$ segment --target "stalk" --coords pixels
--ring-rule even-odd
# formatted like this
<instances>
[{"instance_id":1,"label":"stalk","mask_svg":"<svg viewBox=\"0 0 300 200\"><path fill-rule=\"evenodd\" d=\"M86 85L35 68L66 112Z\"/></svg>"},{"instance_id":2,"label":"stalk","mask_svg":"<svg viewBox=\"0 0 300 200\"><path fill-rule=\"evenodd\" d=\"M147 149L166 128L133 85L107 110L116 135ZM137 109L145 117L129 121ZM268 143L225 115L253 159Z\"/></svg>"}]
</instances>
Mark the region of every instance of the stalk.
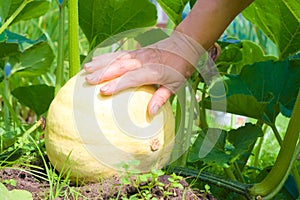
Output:
<instances>
[{"instance_id":1,"label":"stalk","mask_svg":"<svg viewBox=\"0 0 300 200\"><path fill-rule=\"evenodd\" d=\"M285 182L289 175L289 173L286 173L282 180L277 186L277 187L272 190L268 195L263 198L265 200L271 199L281 190L285 183ZM298 143L292 159L291 158L291 162L288 168L288 172L289 171L293 168L294 164L295 161L299 154L300 150L300 143Z\"/></svg>"},{"instance_id":2,"label":"stalk","mask_svg":"<svg viewBox=\"0 0 300 200\"><path fill-rule=\"evenodd\" d=\"M297 186L298 191L300 191L300 178L298 170L296 166L294 165L292 169L292 173Z\"/></svg>"},{"instance_id":3,"label":"stalk","mask_svg":"<svg viewBox=\"0 0 300 200\"><path fill-rule=\"evenodd\" d=\"M281 147L282 144L282 139L280 135L278 130L277 129L276 125L274 123L270 125L278 142Z\"/></svg>"},{"instance_id":4,"label":"stalk","mask_svg":"<svg viewBox=\"0 0 300 200\"><path fill-rule=\"evenodd\" d=\"M63 76L64 68L64 28L65 12L65 8L64 4L59 4L59 30L58 49L57 65L56 74L56 79L55 94L57 94L57 93L62 86L63 86L64 82Z\"/></svg>"},{"instance_id":5,"label":"stalk","mask_svg":"<svg viewBox=\"0 0 300 200\"><path fill-rule=\"evenodd\" d=\"M204 84L203 87L201 101L200 119L200 125L201 129L205 129L209 127L208 126L206 116L206 111L204 103L204 101L206 93L206 84Z\"/></svg>"},{"instance_id":6,"label":"stalk","mask_svg":"<svg viewBox=\"0 0 300 200\"><path fill-rule=\"evenodd\" d=\"M19 14L25 7L28 3L32 2L34 0L24 0L22 3L15 11L5 22L0 28L0 33L1 35L6 28L7 30L7 28Z\"/></svg>"},{"instance_id":7,"label":"stalk","mask_svg":"<svg viewBox=\"0 0 300 200\"><path fill-rule=\"evenodd\" d=\"M182 140L183 142L185 133L184 134L185 128L185 123L186 115L185 117L186 104L185 99L186 101L186 94L185 87L183 87L178 91L177 96L176 108L175 125L176 136L175 147L178 148L173 151L171 161L175 161L174 166L178 165L181 166L181 156L182 148L184 148L181 144L181 142Z\"/></svg>"},{"instance_id":8,"label":"stalk","mask_svg":"<svg viewBox=\"0 0 300 200\"><path fill-rule=\"evenodd\" d=\"M4 106L3 110L4 118L4 123L5 129L6 131L10 131L10 120L9 105L7 105L8 102L9 104L10 99L9 101L10 97L9 99L10 94L9 89L9 82L7 77L5 77L3 81L4 83L4 95L7 100L8 100L6 104L5 103Z\"/></svg>"},{"instance_id":9,"label":"stalk","mask_svg":"<svg viewBox=\"0 0 300 200\"><path fill-rule=\"evenodd\" d=\"M79 31L78 12L78 0L68 0L68 4L69 10L68 9L69 31L69 52L70 56L69 61L69 78L70 78L75 75L80 71L80 65L79 46L79 34L78 29Z\"/></svg>"},{"instance_id":10,"label":"stalk","mask_svg":"<svg viewBox=\"0 0 300 200\"><path fill-rule=\"evenodd\" d=\"M238 181L237 180L234 174L230 168L227 168L225 167L223 168L225 172L230 179L234 181Z\"/></svg>"},{"instance_id":11,"label":"stalk","mask_svg":"<svg viewBox=\"0 0 300 200\"><path fill-rule=\"evenodd\" d=\"M240 182L241 181L242 183L246 183L246 182L242 174L240 167L236 161L234 161L233 166L234 164L234 168L236 173L235 173L237 176Z\"/></svg>"},{"instance_id":12,"label":"stalk","mask_svg":"<svg viewBox=\"0 0 300 200\"><path fill-rule=\"evenodd\" d=\"M254 160L253 165L254 167L258 167L258 165L260 154L262 147L262 145L264 141L264 137L260 137L262 138L258 138L258 144L255 150L254 156Z\"/></svg>"},{"instance_id":13,"label":"stalk","mask_svg":"<svg viewBox=\"0 0 300 200\"><path fill-rule=\"evenodd\" d=\"M29 137L32 132L33 132L45 123L45 119L44 118L40 118L34 125L24 132L24 133L21 139L22 143Z\"/></svg>"},{"instance_id":14,"label":"stalk","mask_svg":"<svg viewBox=\"0 0 300 200\"><path fill-rule=\"evenodd\" d=\"M193 85L191 89L191 97L190 106L188 110L188 120L186 132L184 140L185 142L183 146L186 147L190 145L193 128L194 116L194 112L196 103L196 93L198 85L199 85L200 79L198 76ZM188 157L189 151L185 151L181 158L181 166L186 166L187 159Z\"/></svg>"},{"instance_id":15,"label":"stalk","mask_svg":"<svg viewBox=\"0 0 300 200\"><path fill-rule=\"evenodd\" d=\"M299 137L300 127L300 92L299 90L296 102L294 106L293 112L290 120L288 126L284 139L282 143L281 148L275 163L272 169L268 174L260 183L254 184L252 188L249 189L249 192L253 195L258 195L265 196L272 192L276 188L284 183L292 167L291 165L294 159L294 155L296 150L296 145Z\"/></svg>"}]
</instances>

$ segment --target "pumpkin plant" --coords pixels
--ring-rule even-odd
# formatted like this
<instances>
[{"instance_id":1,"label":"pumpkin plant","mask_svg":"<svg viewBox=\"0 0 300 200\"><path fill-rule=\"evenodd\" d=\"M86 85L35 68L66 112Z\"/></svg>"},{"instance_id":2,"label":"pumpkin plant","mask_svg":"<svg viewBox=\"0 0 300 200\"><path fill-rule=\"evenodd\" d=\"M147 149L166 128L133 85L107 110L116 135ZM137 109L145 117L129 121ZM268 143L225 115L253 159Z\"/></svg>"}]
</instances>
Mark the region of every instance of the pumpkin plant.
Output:
<instances>
[{"instance_id":1,"label":"pumpkin plant","mask_svg":"<svg viewBox=\"0 0 300 200\"><path fill-rule=\"evenodd\" d=\"M212 108L209 102L218 100L210 92L217 83L215 81L212 86L205 83L196 75L191 80L195 95L200 88L203 95L198 109L192 104L188 109L187 104L183 104L175 111L177 127L181 124L181 129L176 129L177 133L183 132L187 135L191 134L193 130L191 125L194 117L190 117L185 125L184 113L188 112L188 116L194 116L194 109L198 110L201 122L197 136L190 149L175 162L173 166L183 166L188 172L188 166L196 167L198 162L221 166L231 180L244 182L245 176L242 171L246 169L246 164L258 138L263 136L262 125L266 125L271 127L281 146L281 150L271 172L259 183L249 183L243 189L246 196L262 196L269 199L278 192L284 183L298 152L296 145L299 132L299 128L295 123L298 119L297 115L299 82L299 69L298 65L299 59L295 54L299 49L299 30L293 28L299 26L299 17L295 11L299 6L295 0L285 1L277 0L280 9L275 12L270 12L273 16L267 15L263 10L271 3L266 0L257 0L243 14L259 29L267 35L275 44L278 49L278 57L266 55L262 49L253 42L225 39L219 41L223 51L216 64L223 76L222 81L226 86L227 90L225 96L227 102L226 106L227 112L253 118L258 121L254 124L247 124L234 130L218 130L221 134L214 148L204 157L199 157L199 150L203 143L203 139L209 127L206 110ZM115 12L110 12L110 8L117 9L126 5L136 5L132 19L135 20L141 13L149 17L142 10L146 5L151 7L148 1L139 1L138 5L128 0L118 4L114 1L91 0L91 2L79 1L79 23L89 42L91 50L110 36L129 29L154 24L151 18L145 17L142 24L138 23L134 26L123 18L117 17L118 21L105 22L110 19ZM188 2L191 7L195 1L181 1L159 0L158 2L176 25L180 22L183 10ZM279 113L291 118L284 140L281 138L275 124L276 118ZM120 9L117 15L128 16L130 9ZM284 26L285 21L280 17L285 15L294 26ZM177 99L187 98L184 90L177 95ZM230 183L230 188L234 190L241 187ZM189 146L192 138L188 137L184 138ZM294 177L297 181L297 171L293 170ZM226 149L227 144L231 144L231 150ZM269 17L279 19L275 21L268 19ZM284 32L277 27L285 27ZM287 148L287 144L292 145L291 149ZM200 164L197 168L200 170L203 165ZM286 33L291 35L283 37ZM101 3L101 7L96 6ZM270 177L275 177L272 181ZM221 180L210 178L214 180Z\"/></svg>"}]
</instances>

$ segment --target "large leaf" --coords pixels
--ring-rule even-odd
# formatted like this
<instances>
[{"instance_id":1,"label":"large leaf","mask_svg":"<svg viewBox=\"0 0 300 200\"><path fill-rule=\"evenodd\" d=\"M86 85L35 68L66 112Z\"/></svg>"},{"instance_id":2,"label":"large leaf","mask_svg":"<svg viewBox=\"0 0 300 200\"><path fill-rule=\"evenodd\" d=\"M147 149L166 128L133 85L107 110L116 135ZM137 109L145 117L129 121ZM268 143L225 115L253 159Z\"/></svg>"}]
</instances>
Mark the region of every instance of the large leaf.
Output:
<instances>
[{"instance_id":1,"label":"large leaf","mask_svg":"<svg viewBox=\"0 0 300 200\"><path fill-rule=\"evenodd\" d=\"M6 200L20 199L25 200L32 200L32 194L29 192L25 190L14 189L10 191L6 188L4 184L0 182L0 189L1 199Z\"/></svg>"},{"instance_id":2,"label":"large leaf","mask_svg":"<svg viewBox=\"0 0 300 200\"><path fill-rule=\"evenodd\" d=\"M21 54L21 52L18 44L14 43L0 42L0 66L3 68L5 64L6 60L7 61L11 62L11 60L18 60Z\"/></svg>"},{"instance_id":3,"label":"large leaf","mask_svg":"<svg viewBox=\"0 0 300 200\"><path fill-rule=\"evenodd\" d=\"M254 143L255 143L258 137L262 137L263 133L261 128L250 123L247 123L246 125L237 129L233 129L228 132L228 136L227 138L233 147L233 148L230 153L231 156L233 160L237 159L239 156L246 152L252 151L251 150L250 146Z\"/></svg>"},{"instance_id":4,"label":"large leaf","mask_svg":"<svg viewBox=\"0 0 300 200\"><path fill-rule=\"evenodd\" d=\"M5 30L3 34L5 35L6 41L6 42L11 43L18 43L21 47L23 50L23 46L25 43L31 45L38 44L36 43L47 41L47 36L44 34L42 34L39 38L35 40L29 39L22 35L20 35L16 33L6 30Z\"/></svg>"},{"instance_id":5,"label":"large leaf","mask_svg":"<svg viewBox=\"0 0 300 200\"><path fill-rule=\"evenodd\" d=\"M52 63L54 58L54 54L51 48L47 42L41 42L31 47L25 51L24 51L20 57L20 63L18 67L14 68L14 74L18 74L20 76L37 76L47 72Z\"/></svg>"},{"instance_id":6,"label":"large leaf","mask_svg":"<svg viewBox=\"0 0 300 200\"><path fill-rule=\"evenodd\" d=\"M222 167L228 167L230 163L234 162L236 160L244 153L249 151L251 146L257 139L263 135L262 129L248 122L246 125L237 129L230 130L229 132L223 130L217 129L211 129L207 132L200 132L191 149L189 153L189 162L195 162L200 160L204 162L209 164L213 163L218 165ZM211 144L215 144L209 153L202 158L199 157L200 153L199 152L203 147L205 141ZM215 136L210 136L214 134ZM230 148L228 147L230 143ZM216 135L219 137L215 137Z\"/></svg>"},{"instance_id":7,"label":"large leaf","mask_svg":"<svg viewBox=\"0 0 300 200\"><path fill-rule=\"evenodd\" d=\"M4 18L5 20L7 16L8 15L11 4L12 1L8 0L0 0L0 19L1 17L0 24L1 27L1 22Z\"/></svg>"},{"instance_id":8,"label":"large leaf","mask_svg":"<svg viewBox=\"0 0 300 200\"><path fill-rule=\"evenodd\" d=\"M28 3L18 16L14 19L13 23L23 20L27 20L38 17L43 15L47 12L50 7L51 0L33 0L32 2ZM4 11L3 17L3 21L4 21L14 13L20 6L24 1L25 0L1 0L0 3L0 7L5 6L3 7L7 7L9 6L3 4L10 4L9 11L7 9L5 13Z\"/></svg>"},{"instance_id":9,"label":"large leaf","mask_svg":"<svg viewBox=\"0 0 300 200\"><path fill-rule=\"evenodd\" d=\"M239 75L227 75L224 81L227 91L227 112L233 113L256 118L261 119L268 123L274 123L276 117L281 111L285 116L290 117L292 111L295 103L298 91L300 87L300 59L296 58L292 58L281 61L269 61L259 62L252 65L248 65L244 67Z\"/></svg>"},{"instance_id":10,"label":"large leaf","mask_svg":"<svg viewBox=\"0 0 300 200\"><path fill-rule=\"evenodd\" d=\"M27 106L33 110L36 114L40 115L47 111L48 109L50 104L54 97L54 87L49 86L45 85L30 85L32 86L21 87L17 88L12 91L12 94L23 104Z\"/></svg>"},{"instance_id":11,"label":"large leaf","mask_svg":"<svg viewBox=\"0 0 300 200\"><path fill-rule=\"evenodd\" d=\"M147 0L121 0L123 1L115 0L79 0L79 22L80 26L88 40L90 44L91 49L106 39L117 34L128 30L155 25L157 16L156 13L156 7L151 3Z\"/></svg>"},{"instance_id":12,"label":"large leaf","mask_svg":"<svg viewBox=\"0 0 300 200\"><path fill-rule=\"evenodd\" d=\"M35 40L32 40L25 37L16 33L11 32L11 31L6 30L1 34L0 35L0 65L2 68L5 64L5 62L9 62L13 67L15 64L20 62L20 58L22 54L24 51L25 46L29 46L37 44L40 42L45 42L47 39L45 35L43 35L39 38Z\"/></svg>"},{"instance_id":13,"label":"large leaf","mask_svg":"<svg viewBox=\"0 0 300 200\"><path fill-rule=\"evenodd\" d=\"M157 29L152 29L136 36L135 39L135 40L139 42L139 44L143 47L150 45L159 41L165 39L169 37L170 36L159 28Z\"/></svg>"},{"instance_id":14,"label":"large leaf","mask_svg":"<svg viewBox=\"0 0 300 200\"><path fill-rule=\"evenodd\" d=\"M191 162L195 162L200 160L206 163L210 163L210 164L214 163L220 165L218 166L227 167L229 166L228 164L230 160L230 156L226 153L225 148L227 133L226 131L218 129L211 129L208 131L202 131L200 132L189 153L188 161ZM207 143L214 144L213 148L202 158L200 158L200 151L203 146L207 144L204 143Z\"/></svg>"},{"instance_id":15,"label":"large leaf","mask_svg":"<svg viewBox=\"0 0 300 200\"><path fill-rule=\"evenodd\" d=\"M169 17L175 24L179 24L181 22L182 18L182 13L185 6L189 1L190 0L157 0L157 1Z\"/></svg>"},{"instance_id":16,"label":"large leaf","mask_svg":"<svg viewBox=\"0 0 300 200\"><path fill-rule=\"evenodd\" d=\"M277 58L273 56L265 55L261 47L253 42L248 40L244 40L240 41L234 41L233 43L225 42L219 42L220 45L222 49L221 53L219 57L216 61L216 64L219 70L219 71L227 73L235 74L239 74L242 69L245 65L252 64L256 62L271 60L277 60Z\"/></svg>"},{"instance_id":17,"label":"large leaf","mask_svg":"<svg viewBox=\"0 0 300 200\"><path fill-rule=\"evenodd\" d=\"M278 49L281 59L295 53L300 50L300 0L255 0L243 13L244 16L253 23L257 25L276 45Z\"/></svg>"}]
</instances>

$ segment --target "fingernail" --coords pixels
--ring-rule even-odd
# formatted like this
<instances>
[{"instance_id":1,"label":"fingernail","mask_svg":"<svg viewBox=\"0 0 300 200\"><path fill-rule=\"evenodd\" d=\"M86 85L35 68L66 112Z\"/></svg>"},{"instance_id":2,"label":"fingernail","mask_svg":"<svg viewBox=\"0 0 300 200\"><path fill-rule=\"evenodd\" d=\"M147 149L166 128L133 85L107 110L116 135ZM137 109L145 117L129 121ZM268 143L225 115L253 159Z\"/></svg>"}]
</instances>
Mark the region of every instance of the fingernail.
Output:
<instances>
[{"instance_id":1,"label":"fingernail","mask_svg":"<svg viewBox=\"0 0 300 200\"><path fill-rule=\"evenodd\" d=\"M87 81L91 81L92 80L92 76L88 75L87 74L86 79Z\"/></svg>"},{"instance_id":2,"label":"fingernail","mask_svg":"<svg viewBox=\"0 0 300 200\"><path fill-rule=\"evenodd\" d=\"M155 104L151 107L150 111L150 115L154 116L155 115L156 115L159 109L159 106L156 104Z\"/></svg>"},{"instance_id":3,"label":"fingernail","mask_svg":"<svg viewBox=\"0 0 300 200\"><path fill-rule=\"evenodd\" d=\"M101 87L100 91L101 89L101 92L107 92L110 88L110 86L108 85L104 85L106 86Z\"/></svg>"},{"instance_id":4,"label":"fingernail","mask_svg":"<svg viewBox=\"0 0 300 200\"><path fill-rule=\"evenodd\" d=\"M84 67L85 70L88 70L91 66L89 64L85 64Z\"/></svg>"}]
</instances>

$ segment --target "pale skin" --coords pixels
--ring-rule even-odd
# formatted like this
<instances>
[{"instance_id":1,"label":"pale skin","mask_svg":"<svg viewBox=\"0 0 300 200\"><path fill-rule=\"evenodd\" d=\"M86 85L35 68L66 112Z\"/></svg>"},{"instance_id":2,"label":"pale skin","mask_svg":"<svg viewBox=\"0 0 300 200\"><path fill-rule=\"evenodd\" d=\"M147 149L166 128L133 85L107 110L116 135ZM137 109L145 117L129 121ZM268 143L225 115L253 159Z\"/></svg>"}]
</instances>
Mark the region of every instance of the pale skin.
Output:
<instances>
[{"instance_id":1,"label":"pale skin","mask_svg":"<svg viewBox=\"0 0 300 200\"><path fill-rule=\"evenodd\" d=\"M87 82L91 84L96 84L108 81L100 90L101 95L111 95L127 88L141 86L141 85L158 84L159 86L148 104L148 111L150 115L155 115L159 109L184 83L191 75L195 69L191 63L195 57L200 56L200 51L191 51L189 47L194 50L198 48L195 42L207 50L215 43L233 19L244 9L254 1L252 0L198 0L189 14L174 30L190 39L184 41L180 35L179 39L174 33L168 40L160 41L149 48L142 48L134 51L120 52L106 54L96 57L90 62L85 64L84 68L88 74L86 77ZM181 50L183 55L175 54ZM192 57L192 59L183 59L188 57Z\"/></svg>"}]
</instances>

